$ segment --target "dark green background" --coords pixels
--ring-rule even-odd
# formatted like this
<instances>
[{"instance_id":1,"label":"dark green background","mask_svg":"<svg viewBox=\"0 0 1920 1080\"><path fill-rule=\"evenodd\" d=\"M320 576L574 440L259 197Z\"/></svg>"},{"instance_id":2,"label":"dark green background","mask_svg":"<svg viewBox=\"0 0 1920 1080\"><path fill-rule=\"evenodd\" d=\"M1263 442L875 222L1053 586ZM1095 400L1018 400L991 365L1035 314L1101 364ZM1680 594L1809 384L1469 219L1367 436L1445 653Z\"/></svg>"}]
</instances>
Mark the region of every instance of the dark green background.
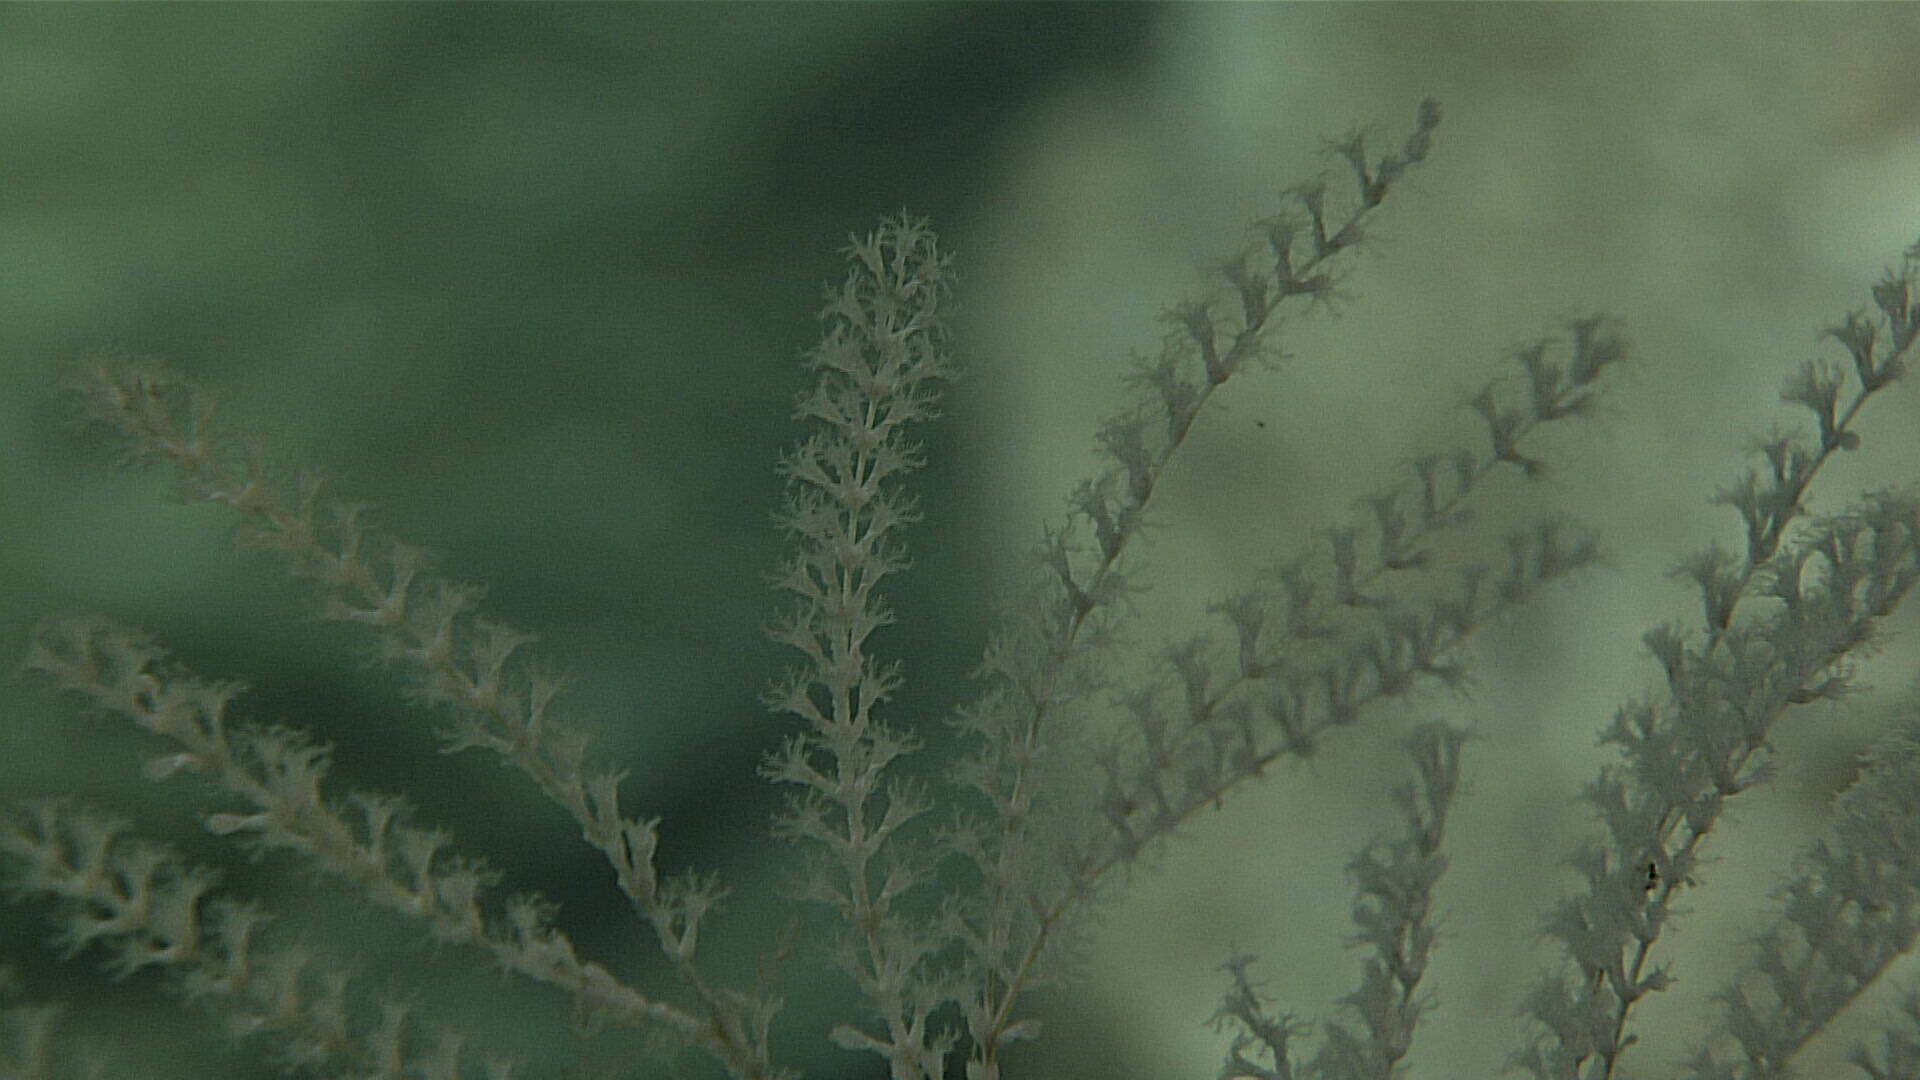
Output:
<instances>
[{"instance_id":1,"label":"dark green background","mask_svg":"<svg viewBox=\"0 0 1920 1080\"><path fill-rule=\"evenodd\" d=\"M565 820L489 759L436 756L428 722L387 674L359 670L372 644L307 620L304 594L265 554L232 555L217 509L169 505L61 429L70 405L54 394L58 366L102 348L163 356L221 398L232 423L263 432L282 462L326 468L349 497L375 500L392 532L437 550L449 577L487 583L492 615L543 635L543 657L576 675L575 712L608 729L601 746L629 769L628 814L665 817L663 864L719 869L741 895L708 947L724 967L771 940L758 905L780 881L762 863L775 793L751 774L787 727L757 702L766 684L792 659L759 632L783 602L763 583L786 553L771 516L779 491L774 456L799 435L789 417L825 288L844 273L839 246L903 206L947 225L979 213L997 125L1085 70L1125 71L1137 58L1154 10L834 5L381 5L4 7L5 185L0 393L6 400L4 651L17 657L25 628L47 613L100 609L155 634L204 677L248 680L247 715L300 724L336 743L340 789L405 790L463 844L508 869L504 891L539 888L559 901L584 950L640 980L653 957L593 853L574 841ZM928 432L936 460L920 496L948 533L938 545L914 536L918 569L891 646L917 655L901 709L943 715L977 656L987 613L980 593L949 583L977 575L982 496L953 469L950 427ZM7 700L5 791L20 795L82 790L217 859L187 816L202 794L133 788L142 740L26 689ZM794 995L792 1053L817 1056L838 987ZM468 1021L509 1048L539 1040L507 1014ZM284 860L234 870L244 885L273 891ZM6 924L9 953L41 933L25 915ZM492 997L492 977L442 963ZM222 1058L222 1075L243 1076L245 1054Z\"/></svg>"}]
</instances>

